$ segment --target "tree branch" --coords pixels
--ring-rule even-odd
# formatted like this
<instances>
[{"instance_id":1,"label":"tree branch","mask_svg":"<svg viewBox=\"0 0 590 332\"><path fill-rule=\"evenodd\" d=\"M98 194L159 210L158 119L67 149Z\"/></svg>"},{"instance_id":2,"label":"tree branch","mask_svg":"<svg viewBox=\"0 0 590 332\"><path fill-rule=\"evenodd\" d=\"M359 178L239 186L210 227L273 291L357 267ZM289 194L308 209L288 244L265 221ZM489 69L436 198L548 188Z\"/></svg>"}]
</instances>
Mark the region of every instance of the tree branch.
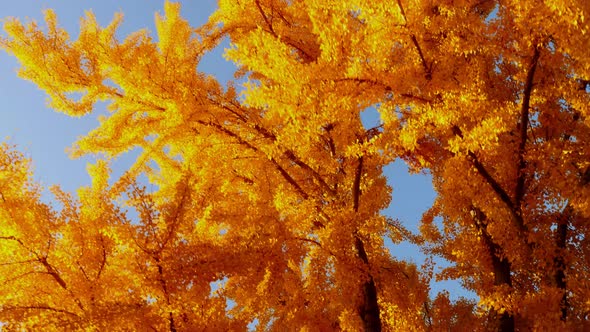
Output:
<instances>
[{"instance_id":1,"label":"tree branch","mask_svg":"<svg viewBox=\"0 0 590 332\"><path fill-rule=\"evenodd\" d=\"M205 122L197 119L197 122L205 126L209 126L214 128L223 133L237 140L241 144L256 152L259 152L259 149L243 139L235 133L228 129L218 124L211 122ZM287 182L294 187L294 188L304 199L308 199L310 197L303 189L290 175L283 167L279 165L277 161L273 158L269 158L271 162Z\"/></svg>"},{"instance_id":2,"label":"tree branch","mask_svg":"<svg viewBox=\"0 0 590 332\"><path fill-rule=\"evenodd\" d=\"M302 237L293 237L293 239L306 242L313 244L317 246L323 250L327 251L330 255L336 258L337 258L336 254L335 254L331 251L328 249L324 248L320 242L316 240L308 238Z\"/></svg>"},{"instance_id":3,"label":"tree branch","mask_svg":"<svg viewBox=\"0 0 590 332\"><path fill-rule=\"evenodd\" d=\"M422 50L415 35L411 33L411 38L412 42L416 48L420 58L421 62L422 65L425 71L425 78L430 81L432 78L431 68L427 63L426 61ZM401 0L397 0L397 3L400 9L400 11L405 22L408 23L408 20L405 11L401 2Z\"/></svg>"},{"instance_id":4,"label":"tree branch","mask_svg":"<svg viewBox=\"0 0 590 332\"><path fill-rule=\"evenodd\" d=\"M477 171L491 187L505 205L506 205L516 222L518 230L523 234L525 234L526 230L522 216L518 211L514 203L511 198L507 192L500 184L488 171L485 167L479 160L477 156L473 151L469 151L467 155L469 160L470 160ZM452 128L453 133L461 138L463 138L462 130L455 124Z\"/></svg>"},{"instance_id":5,"label":"tree branch","mask_svg":"<svg viewBox=\"0 0 590 332\"><path fill-rule=\"evenodd\" d=\"M273 28L271 20L269 19L264 11L261 6L259 0L255 0L256 7L257 7L265 22L268 27L270 32L276 37L277 37L277 35Z\"/></svg>"},{"instance_id":6,"label":"tree branch","mask_svg":"<svg viewBox=\"0 0 590 332\"><path fill-rule=\"evenodd\" d=\"M291 160L291 161L311 174L311 175L319 184L323 189L332 195L335 195L335 191L328 185L321 175L306 163L296 156L296 154L291 150L285 148L284 156ZM257 123L255 122L251 123L243 116L239 116L239 119L245 124L252 128L264 137L275 143L277 140L276 135L271 132ZM233 114L240 114L236 111L232 110L225 106L219 101L212 99L212 102ZM253 146L242 139L235 132L231 132L230 137L238 138L241 144L247 143L249 147L253 148ZM220 125L209 122L210 123L217 126L218 129L228 134L227 128ZM199 120L195 120L199 123L206 124L206 122ZM235 106L241 108L240 104ZM258 151L258 148L253 150Z\"/></svg>"},{"instance_id":7,"label":"tree branch","mask_svg":"<svg viewBox=\"0 0 590 332\"><path fill-rule=\"evenodd\" d=\"M487 217L481 210L473 206L471 208L473 220L476 227L481 234L485 245L488 249L488 253L492 261L492 265L494 277L494 285L497 286L506 285L512 288L511 269L511 264L503 253L502 247L495 242L487 230ZM495 308L491 308L491 314L497 326L496 325L498 331L514 331L514 316L506 311L502 313L498 312Z\"/></svg>"},{"instance_id":8,"label":"tree branch","mask_svg":"<svg viewBox=\"0 0 590 332\"><path fill-rule=\"evenodd\" d=\"M382 329L380 317L380 309L378 303L378 296L375 282L371 273L368 270L368 280L363 282L362 289L363 300L359 308L361 319L362 319L365 331L378 332ZM363 168L363 156L358 157L358 164L355 172L355 176L352 190L353 196L353 209L356 215L359 211L360 193L360 186ZM359 234L355 234L355 247L359 257L366 267L370 270L370 263L362 240L361 239Z\"/></svg>"},{"instance_id":9,"label":"tree branch","mask_svg":"<svg viewBox=\"0 0 590 332\"><path fill-rule=\"evenodd\" d=\"M80 316L75 313L68 311L69 310L55 308L48 306L41 305L25 306L16 306L6 305L1 307L0 311L22 310L44 310L62 313L79 318L81 318Z\"/></svg>"},{"instance_id":10,"label":"tree branch","mask_svg":"<svg viewBox=\"0 0 590 332\"><path fill-rule=\"evenodd\" d=\"M39 261L46 269L48 274L52 276L57 283L65 290L69 290L68 289L66 282L60 276L58 271L48 262L46 257L41 257L40 259L39 257Z\"/></svg>"},{"instance_id":11,"label":"tree branch","mask_svg":"<svg viewBox=\"0 0 590 332\"><path fill-rule=\"evenodd\" d=\"M355 176L353 186L353 208L354 212L358 212L359 207L360 193L360 185L362 173L363 163L363 156L362 156L358 158L358 164L357 168L355 172Z\"/></svg>"},{"instance_id":12,"label":"tree branch","mask_svg":"<svg viewBox=\"0 0 590 332\"><path fill-rule=\"evenodd\" d=\"M155 260L158 271L158 280L163 290L167 305L169 306L171 305L170 296L165 278L164 279L163 267L160 258L156 253L153 257L154 261ZM170 332L176 332L177 330L175 324L173 313L170 310L168 319L169 321L169 328Z\"/></svg>"},{"instance_id":13,"label":"tree branch","mask_svg":"<svg viewBox=\"0 0 590 332\"><path fill-rule=\"evenodd\" d=\"M102 247L102 253L101 262L96 276L95 281L98 281L103 271L106 264L107 258L107 254L104 242L104 239L102 235L100 235L100 240Z\"/></svg>"},{"instance_id":14,"label":"tree branch","mask_svg":"<svg viewBox=\"0 0 590 332\"><path fill-rule=\"evenodd\" d=\"M518 148L517 182L515 190L515 208L518 209L518 214L522 213L521 208L522 200L524 196L525 188L525 182L526 178L525 174L526 162L525 158L528 126L529 121L530 99L534 80L534 76L540 53L539 47L535 48L535 49L527 75L523 96L521 115L519 124L520 128L520 140Z\"/></svg>"}]
</instances>

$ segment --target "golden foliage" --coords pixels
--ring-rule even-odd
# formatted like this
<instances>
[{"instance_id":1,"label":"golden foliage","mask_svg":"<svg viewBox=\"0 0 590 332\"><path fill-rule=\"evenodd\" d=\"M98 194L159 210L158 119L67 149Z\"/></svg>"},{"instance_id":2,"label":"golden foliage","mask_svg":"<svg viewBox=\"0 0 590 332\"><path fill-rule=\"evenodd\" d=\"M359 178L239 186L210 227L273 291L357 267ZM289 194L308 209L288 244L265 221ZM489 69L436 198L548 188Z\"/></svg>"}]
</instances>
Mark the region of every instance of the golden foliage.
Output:
<instances>
[{"instance_id":1,"label":"golden foliage","mask_svg":"<svg viewBox=\"0 0 590 332\"><path fill-rule=\"evenodd\" d=\"M97 128L76 143L73 155L104 154L110 159L138 146L143 151L133 166L110 186L107 160L89 167L93 186L79 190L77 199L54 188L61 210L40 202L38 187L31 182L27 160L6 145L2 147L0 173L2 201L0 245L0 320L9 328L99 329L243 330L256 321L258 330L484 330L559 330L588 327L588 219L590 215L590 147L588 2L581 0L533 2L480 0L446 1L392 1L222 0L207 24L195 29L180 17L180 6L166 1L164 14L156 16L157 43L143 30L120 41L114 36L122 17L101 28L90 11L82 21L78 40L71 41L51 10L46 12L47 30L10 18L0 45L21 61L21 77L32 81L49 94L51 107L74 117L89 114L97 101L108 101L110 111ZM407 161L415 171L429 170L439 197L422 220L422 239L381 215L391 196L381 168L399 157ZM385 235L398 241L410 239L453 264L436 277L459 279L479 296L479 302L450 301L447 293L428 299L430 272L394 258L384 244ZM196 69L201 58L227 36L232 42L225 56L236 63L245 82L239 95L232 82L226 86ZM380 113L381 126L365 129L360 114L372 106ZM156 189L149 193L136 180L143 173Z\"/></svg>"}]
</instances>

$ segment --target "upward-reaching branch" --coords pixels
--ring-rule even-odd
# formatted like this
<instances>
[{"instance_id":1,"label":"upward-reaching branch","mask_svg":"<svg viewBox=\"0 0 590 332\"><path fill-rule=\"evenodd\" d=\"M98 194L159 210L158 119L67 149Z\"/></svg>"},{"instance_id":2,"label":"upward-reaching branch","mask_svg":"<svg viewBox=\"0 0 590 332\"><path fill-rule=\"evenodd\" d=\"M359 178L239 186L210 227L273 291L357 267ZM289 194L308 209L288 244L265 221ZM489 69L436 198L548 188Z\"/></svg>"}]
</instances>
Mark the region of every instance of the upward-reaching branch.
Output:
<instances>
[{"instance_id":1,"label":"upward-reaching branch","mask_svg":"<svg viewBox=\"0 0 590 332\"><path fill-rule=\"evenodd\" d=\"M524 225L524 221L516 206L508 193L486 168L473 151L468 151L467 156L477 171L484 179L488 183L492 189L509 210L515 221L518 230L523 234L526 230ZM463 134L460 128L456 124L452 128L453 133L459 137L463 138Z\"/></svg>"},{"instance_id":2,"label":"upward-reaching branch","mask_svg":"<svg viewBox=\"0 0 590 332\"><path fill-rule=\"evenodd\" d=\"M215 99L209 99L213 104L222 108L223 109L228 111L233 114L238 114L242 115L238 117L243 124L253 129L263 137L277 143L277 139L276 135L261 125L260 125L255 116L243 116L243 114L255 113L253 112L248 112L242 105L232 104L237 110L231 110L229 107L225 106L223 102ZM335 195L335 191L324 179L319 173L297 156L293 150L283 147L284 151L283 156L287 158L310 174L322 188L326 192L332 195ZM234 132L233 137L237 137L235 133Z\"/></svg>"},{"instance_id":3,"label":"upward-reaching branch","mask_svg":"<svg viewBox=\"0 0 590 332\"><path fill-rule=\"evenodd\" d=\"M566 322L569 308L566 273L567 268L565 259L567 250L568 229L573 210L569 204L564 210L562 214L558 220L557 227L555 230L555 241L557 249L557 254L554 260L555 270L553 276L555 284L562 292L562 296L560 305L561 307L561 320Z\"/></svg>"},{"instance_id":4,"label":"upward-reaching branch","mask_svg":"<svg viewBox=\"0 0 590 332\"><path fill-rule=\"evenodd\" d=\"M273 28L272 21L268 17L261 6L259 0L255 0L255 3L266 24L269 29L270 32L276 37L277 35Z\"/></svg>"},{"instance_id":5,"label":"upward-reaching branch","mask_svg":"<svg viewBox=\"0 0 590 332\"><path fill-rule=\"evenodd\" d=\"M358 163L357 168L355 172L355 176L353 186L353 208L354 212L358 212L359 207L360 193L360 184L362 175L363 163L363 156L358 157Z\"/></svg>"},{"instance_id":6,"label":"upward-reaching branch","mask_svg":"<svg viewBox=\"0 0 590 332\"><path fill-rule=\"evenodd\" d=\"M515 208L518 209L518 213L521 214L521 205L525 190L525 180L526 178L525 174L526 162L525 158L526 150L527 136L529 120L530 100L534 81L534 77L540 53L539 47L536 47L528 71L523 94L521 116L519 124L520 128L520 139L518 149L517 181L515 191Z\"/></svg>"},{"instance_id":7,"label":"upward-reaching branch","mask_svg":"<svg viewBox=\"0 0 590 332\"><path fill-rule=\"evenodd\" d=\"M504 255L502 247L496 243L490 234L487 229L487 217L481 210L473 206L471 208L475 226L481 234L485 246L491 259L494 277L494 285L499 286L506 285L512 288L512 267L509 261ZM491 309L491 314L492 318L494 321L495 329L502 332L509 332L514 331L515 326L514 315L507 312L499 312L495 309Z\"/></svg>"},{"instance_id":8,"label":"upward-reaching branch","mask_svg":"<svg viewBox=\"0 0 590 332\"><path fill-rule=\"evenodd\" d=\"M423 52L422 49L419 44L417 38L415 34L411 34L411 40L417 51L420 58L421 63L425 71L425 77L427 80L431 80L432 78L431 66L429 65L428 64L426 60ZM401 2L401 0L397 0L398 5L400 9L400 11L405 22L408 23L408 20L403 6Z\"/></svg>"},{"instance_id":9,"label":"upward-reaching branch","mask_svg":"<svg viewBox=\"0 0 590 332\"><path fill-rule=\"evenodd\" d=\"M360 308L360 315L366 332L377 332L381 331L380 310L378 302L377 291L373 277L369 271L368 280L364 281L362 288L363 294L363 299ZM352 189L353 197L353 209L356 214L359 210L360 190L360 186L363 169L363 156L359 156ZM355 246L359 257L368 269L369 266L369 260L362 240L358 234L355 234Z\"/></svg>"}]
</instances>

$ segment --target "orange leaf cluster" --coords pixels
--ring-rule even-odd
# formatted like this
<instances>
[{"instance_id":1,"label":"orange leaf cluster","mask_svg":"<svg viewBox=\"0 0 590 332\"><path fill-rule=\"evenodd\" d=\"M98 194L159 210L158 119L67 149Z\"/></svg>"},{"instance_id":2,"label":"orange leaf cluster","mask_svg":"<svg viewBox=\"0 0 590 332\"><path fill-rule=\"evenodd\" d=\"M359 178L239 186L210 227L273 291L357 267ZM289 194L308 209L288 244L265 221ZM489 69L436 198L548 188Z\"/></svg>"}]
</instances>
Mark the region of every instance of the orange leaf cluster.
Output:
<instances>
[{"instance_id":1,"label":"orange leaf cluster","mask_svg":"<svg viewBox=\"0 0 590 332\"><path fill-rule=\"evenodd\" d=\"M73 196L53 188L60 210L40 201L40 188L32 182L28 161L6 144L0 150L0 320L6 329L83 330L246 330L255 324L256 329L318 331L558 330L590 328L590 249L586 241L590 231L590 44L589 31L590 3L584 0L518 1L219 0L219 8L205 25L194 29L180 15L180 6L166 1L164 14L156 16L157 42L144 30L119 40L115 37L121 15L106 27L99 26L91 12L82 20L79 37L72 41L50 10L46 14L47 29L9 19L0 46L22 62L20 75L48 93L51 107L72 116L88 115L99 100L108 102L110 111L97 128L76 143L73 155L98 154L107 158L88 168L94 182ZM400 157L416 171L430 171L438 197L422 218L421 235L414 235L382 213L392 196L381 169ZM478 295L479 303L466 300L450 301L447 292L430 299L428 292L432 271L396 258L384 245L384 237L421 244L425 251L452 262L436 277L462 280L464 286ZM196 69L201 58L227 36L232 42L225 56L239 66L236 76L244 79L244 86L225 85ZM143 151L123 176L109 181L109 160L137 147ZM361 112L374 107L380 114L380 126L366 129L361 122ZM137 179L143 173L156 190L147 191Z\"/></svg>"}]
</instances>

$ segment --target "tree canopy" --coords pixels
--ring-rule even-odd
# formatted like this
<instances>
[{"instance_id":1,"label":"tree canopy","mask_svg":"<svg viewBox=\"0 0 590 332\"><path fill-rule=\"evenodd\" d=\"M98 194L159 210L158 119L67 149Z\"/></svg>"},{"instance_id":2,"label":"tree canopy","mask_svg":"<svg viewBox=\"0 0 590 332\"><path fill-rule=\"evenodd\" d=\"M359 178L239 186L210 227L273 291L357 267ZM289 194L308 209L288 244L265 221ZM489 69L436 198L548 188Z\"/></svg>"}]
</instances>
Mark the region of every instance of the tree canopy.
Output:
<instances>
[{"instance_id":1,"label":"tree canopy","mask_svg":"<svg viewBox=\"0 0 590 332\"><path fill-rule=\"evenodd\" d=\"M88 167L93 185L79 189L76 195L51 188L59 208L43 202L26 158L6 143L0 147L0 318L4 329L221 331L232 330L306 331L579 330L590 328L590 249L587 239L590 229L590 69L590 2L583 0L512 1L220 0L218 9L203 26L193 27L180 16L180 6L166 1L163 14L156 14L156 36L141 30L120 40L115 36L122 14L102 28L90 11L81 21L78 38L71 39L50 9L45 12L46 26L6 19L0 46L21 61L20 76L35 83L48 94L51 107L72 117L92 113L97 102L108 102L109 114L101 118L99 126L75 143L72 155L96 154L100 161ZM421 219L420 234L414 234L382 212L392 198L382 168L401 158L416 172L430 172L438 198ZM231 43L224 56L237 64L236 81L224 84L197 69L200 60L226 37ZM451 265L435 276L431 266L420 267L396 257L385 245L386 236L395 242L411 241L431 255L447 259ZM479 298L451 301L448 293L428 294L432 278L459 280ZM110 161L136 147L143 151L122 177L110 178ZM380 125L369 129L363 125L360 114L370 107L379 111ZM138 177L146 174L152 189L148 190Z\"/></svg>"}]
</instances>

